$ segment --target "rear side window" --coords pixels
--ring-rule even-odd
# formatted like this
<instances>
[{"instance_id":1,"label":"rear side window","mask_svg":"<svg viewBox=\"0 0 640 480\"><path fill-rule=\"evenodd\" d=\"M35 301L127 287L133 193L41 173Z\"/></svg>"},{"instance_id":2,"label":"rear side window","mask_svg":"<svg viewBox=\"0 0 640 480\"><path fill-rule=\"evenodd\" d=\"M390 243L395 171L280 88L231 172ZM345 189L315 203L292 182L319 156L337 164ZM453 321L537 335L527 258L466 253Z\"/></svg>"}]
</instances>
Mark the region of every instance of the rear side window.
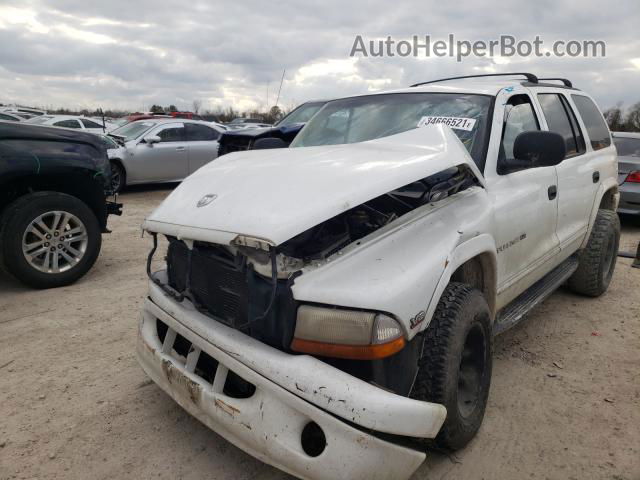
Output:
<instances>
[{"instance_id":1,"label":"rear side window","mask_svg":"<svg viewBox=\"0 0 640 480\"><path fill-rule=\"evenodd\" d=\"M0 120L14 121L18 121L18 119L12 116L7 115L3 114L0 113Z\"/></svg>"},{"instance_id":2,"label":"rear side window","mask_svg":"<svg viewBox=\"0 0 640 480\"><path fill-rule=\"evenodd\" d=\"M538 98L550 131L560 134L565 139L566 147L567 157L574 156L585 152L585 142L576 120L575 115L571 109L566 99L559 94L552 93L548 94L538 94Z\"/></svg>"},{"instance_id":3,"label":"rear side window","mask_svg":"<svg viewBox=\"0 0 640 480\"><path fill-rule=\"evenodd\" d=\"M81 119L82 122L86 128L103 128L102 125L99 124L95 122L85 119Z\"/></svg>"},{"instance_id":4,"label":"rear side window","mask_svg":"<svg viewBox=\"0 0 640 480\"><path fill-rule=\"evenodd\" d=\"M74 120L62 120L64 121L59 121L53 124L55 126L69 128L73 128L77 129L81 128L81 127L78 121Z\"/></svg>"},{"instance_id":5,"label":"rear side window","mask_svg":"<svg viewBox=\"0 0 640 480\"><path fill-rule=\"evenodd\" d=\"M611 145L611 140L609 130L602 115L593 101L588 97L580 95L572 95L572 98L583 121L587 130L591 145L594 150L605 148Z\"/></svg>"},{"instance_id":6,"label":"rear side window","mask_svg":"<svg viewBox=\"0 0 640 480\"><path fill-rule=\"evenodd\" d=\"M186 125L187 141L214 141L218 139L219 133L215 130L205 125L188 123Z\"/></svg>"}]
</instances>

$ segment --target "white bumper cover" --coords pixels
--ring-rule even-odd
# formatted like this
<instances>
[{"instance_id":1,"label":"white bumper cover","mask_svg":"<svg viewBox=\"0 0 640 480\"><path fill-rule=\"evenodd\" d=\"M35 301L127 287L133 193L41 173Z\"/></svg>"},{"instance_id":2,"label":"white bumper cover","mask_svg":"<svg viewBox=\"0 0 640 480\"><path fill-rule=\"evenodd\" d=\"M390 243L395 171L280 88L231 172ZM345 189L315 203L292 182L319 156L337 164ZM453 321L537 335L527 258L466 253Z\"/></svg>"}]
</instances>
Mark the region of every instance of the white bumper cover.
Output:
<instances>
[{"instance_id":1,"label":"white bumper cover","mask_svg":"<svg viewBox=\"0 0 640 480\"><path fill-rule=\"evenodd\" d=\"M199 313L186 301L180 304L170 299L155 285L150 285L150 297L144 303L137 347L138 359L145 372L184 409L232 443L259 459L301 478L314 479L407 479L424 460L425 454L381 439L365 432L371 430L409 436L432 438L437 434L446 416L446 409L440 405L416 401L384 391L306 355L289 355L272 348ZM303 428L311 421L319 425L326 438L326 447L320 455L313 457L304 452L301 442ZM228 371L233 372L257 388L250 398L232 398L222 392ZM218 366L212 384L195 373L195 367L201 351L218 361ZM190 341L192 346L186 361L172 350L175 333ZM157 335L157 319L169 327L163 345ZM355 428L336 417L348 420L363 429Z\"/></svg>"}]
</instances>

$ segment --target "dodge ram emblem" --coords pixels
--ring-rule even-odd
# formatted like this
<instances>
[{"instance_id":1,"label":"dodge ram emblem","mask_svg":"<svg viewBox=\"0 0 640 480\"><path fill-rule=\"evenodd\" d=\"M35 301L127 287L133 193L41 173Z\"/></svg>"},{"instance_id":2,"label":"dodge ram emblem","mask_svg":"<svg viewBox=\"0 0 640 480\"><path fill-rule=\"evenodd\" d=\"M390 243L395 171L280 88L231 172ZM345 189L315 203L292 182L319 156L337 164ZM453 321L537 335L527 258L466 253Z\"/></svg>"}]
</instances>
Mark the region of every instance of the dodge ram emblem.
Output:
<instances>
[{"instance_id":1,"label":"dodge ram emblem","mask_svg":"<svg viewBox=\"0 0 640 480\"><path fill-rule=\"evenodd\" d=\"M217 194L208 194L204 196L197 202L197 207L199 208L207 205L217 198Z\"/></svg>"}]
</instances>

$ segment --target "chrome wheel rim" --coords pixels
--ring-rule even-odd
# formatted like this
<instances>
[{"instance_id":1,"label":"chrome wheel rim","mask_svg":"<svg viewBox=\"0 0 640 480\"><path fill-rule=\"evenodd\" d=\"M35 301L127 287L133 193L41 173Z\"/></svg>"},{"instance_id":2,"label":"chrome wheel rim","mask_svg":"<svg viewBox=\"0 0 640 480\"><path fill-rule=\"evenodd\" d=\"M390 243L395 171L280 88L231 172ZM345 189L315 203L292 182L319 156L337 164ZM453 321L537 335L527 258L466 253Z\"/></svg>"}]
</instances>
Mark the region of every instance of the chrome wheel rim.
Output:
<instances>
[{"instance_id":1,"label":"chrome wheel rim","mask_svg":"<svg viewBox=\"0 0 640 480\"><path fill-rule=\"evenodd\" d=\"M111 172L111 180L112 190L117 191L120 189L121 179L120 171L118 167L112 167Z\"/></svg>"},{"instance_id":2,"label":"chrome wheel rim","mask_svg":"<svg viewBox=\"0 0 640 480\"><path fill-rule=\"evenodd\" d=\"M22 249L24 257L30 266L41 272L55 274L68 271L79 263L86 253L88 242L88 234L85 226L79 218L72 214L64 211L49 211L35 218L27 227L23 235L22 244Z\"/></svg>"}]
</instances>

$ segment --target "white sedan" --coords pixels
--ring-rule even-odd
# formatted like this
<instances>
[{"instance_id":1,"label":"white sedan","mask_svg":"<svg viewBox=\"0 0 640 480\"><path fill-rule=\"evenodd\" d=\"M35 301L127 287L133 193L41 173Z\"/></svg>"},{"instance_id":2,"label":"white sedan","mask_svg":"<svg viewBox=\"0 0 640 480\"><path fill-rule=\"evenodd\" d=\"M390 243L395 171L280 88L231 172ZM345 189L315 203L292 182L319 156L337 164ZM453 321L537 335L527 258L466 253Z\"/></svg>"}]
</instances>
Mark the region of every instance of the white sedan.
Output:
<instances>
[{"instance_id":1,"label":"white sedan","mask_svg":"<svg viewBox=\"0 0 640 480\"><path fill-rule=\"evenodd\" d=\"M81 116L61 115L42 115L25 121L24 123L46 126L51 126L75 129L86 131L92 133L103 133L110 130L112 128L110 124L106 123L104 127L101 120L93 119Z\"/></svg>"}]
</instances>

